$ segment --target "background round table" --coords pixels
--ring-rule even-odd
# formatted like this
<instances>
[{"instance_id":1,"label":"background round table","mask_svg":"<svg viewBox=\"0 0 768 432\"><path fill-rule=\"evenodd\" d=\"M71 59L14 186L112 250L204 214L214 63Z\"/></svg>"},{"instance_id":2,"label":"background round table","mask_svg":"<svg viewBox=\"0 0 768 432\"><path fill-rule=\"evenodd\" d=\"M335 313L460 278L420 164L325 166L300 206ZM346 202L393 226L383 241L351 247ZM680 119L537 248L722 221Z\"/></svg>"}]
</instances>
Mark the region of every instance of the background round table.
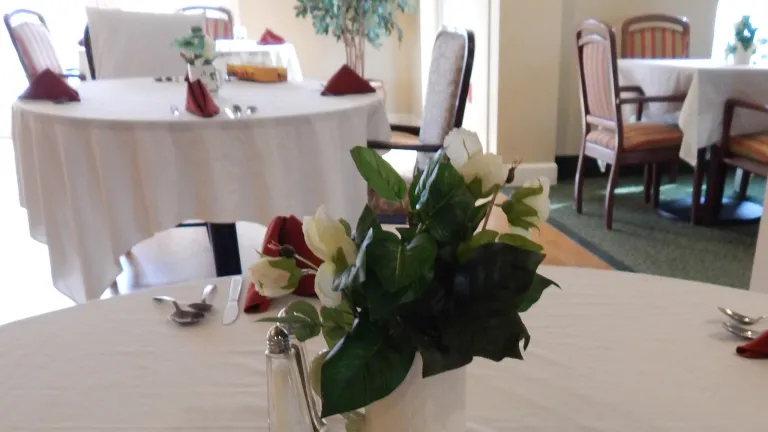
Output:
<instances>
[{"instance_id":1,"label":"background round table","mask_svg":"<svg viewBox=\"0 0 768 432\"><path fill-rule=\"evenodd\" d=\"M468 366L468 430L477 432L536 431L579 431L610 432L762 430L766 419L765 390L768 386L768 361L742 359L733 352L739 341L724 332L720 323L724 318L716 308L719 304L752 314L768 312L768 295L703 284L629 273L544 266L541 273L561 283L563 290L549 289L535 307L523 317L533 338L524 362L509 360L499 363L478 359ZM196 299L205 283L178 285L90 303L0 327L0 382L4 383L0 396L0 430L122 431L268 431L264 339L268 324L254 322L258 316L241 316L233 326L221 325L221 312L227 300L228 279L219 279L215 313L198 327L181 328L165 320L170 306L152 302L152 295L169 294L186 301ZM291 299L283 297L269 312L274 314ZM323 347L319 337L310 343L313 350Z\"/></svg>"},{"instance_id":2,"label":"background round table","mask_svg":"<svg viewBox=\"0 0 768 432\"><path fill-rule=\"evenodd\" d=\"M276 215L309 215L323 204L348 220L356 220L366 200L365 184L355 167L348 150L371 139L388 140L391 134L384 106L375 94L321 97L322 84L308 81L265 84L238 81L226 83L214 97L223 113L207 120L185 112L186 87L184 82L156 82L151 78L85 81L78 87L82 102L61 104L44 101L17 101L13 107L13 137L21 202L28 212L31 236L49 246L54 286L77 303L99 298L119 273L118 257L142 240L184 221L197 219L212 222L250 221L266 225ZM223 112L234 104L258 107L255 115L232 119ZM171 106L178 107L179 115L174 115Z\"/></svg>"}]
</instances>

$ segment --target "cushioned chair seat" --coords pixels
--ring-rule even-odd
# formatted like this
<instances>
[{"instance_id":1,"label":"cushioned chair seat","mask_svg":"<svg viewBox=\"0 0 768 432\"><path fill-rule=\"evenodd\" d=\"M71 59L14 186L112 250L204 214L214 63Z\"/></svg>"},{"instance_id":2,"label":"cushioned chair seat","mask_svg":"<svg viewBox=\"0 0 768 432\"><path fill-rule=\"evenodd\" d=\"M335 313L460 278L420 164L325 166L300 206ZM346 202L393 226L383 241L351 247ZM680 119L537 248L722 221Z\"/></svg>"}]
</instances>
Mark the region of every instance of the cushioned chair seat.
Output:
<instances>
[{"instance_id":1,"label":"cushioned chair seat","mask_svg":"<svg viewBox=\"0 0 768 432\"><path fill-rule=\"evenodd\" d=\"M730 148L731 152L737 155L745 157L749 159L765 163L768 163L768 132L762 133L731 137Z\"/></svg>"},{"instance_id":2,"label":"cushioned chair seat","mask_svg":"<svg viewBox=\"0 0 768 432\"><path fill-rule=\"evenodd\" d=\"M672 146L680 146L683 136L682 132L676 127L664 124L648 123L635 123L625 125L624 130L624 139L623 143L625 151L635 151ZM595 144L611 149L616 149L617 145L616 140L616 132L609 130L597 130L588 134L586 138L587 142Z\"/></svg>"}]
</instances>

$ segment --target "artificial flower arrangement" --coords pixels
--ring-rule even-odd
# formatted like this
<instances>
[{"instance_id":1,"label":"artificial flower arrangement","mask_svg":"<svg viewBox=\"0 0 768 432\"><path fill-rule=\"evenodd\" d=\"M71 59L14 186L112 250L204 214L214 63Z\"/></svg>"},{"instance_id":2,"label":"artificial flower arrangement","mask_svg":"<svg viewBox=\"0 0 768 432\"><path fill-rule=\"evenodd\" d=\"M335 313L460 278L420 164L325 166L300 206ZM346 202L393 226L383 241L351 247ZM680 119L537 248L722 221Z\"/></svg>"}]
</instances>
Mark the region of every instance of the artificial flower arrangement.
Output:
<instances>
[{"instance_id":1,"label":"artificial flower arrangement","mask_svg":"<svg viewBox=\"0 0 768 432\"><path fill-rule=\"evenodd\" d=\"M734 24L734 29L735 33L733 42L729 43L726 49L726 54L735 56L741 52L747 58L746 62L749 63L749 58L757 52L756 35L758 29L752 25L750 16L746 15Z\"/></svg>"},{"instance_id":2,"label":"artificial flower arrangement","mask_svg":"<svg viewBox=\"0 0 768 432\"><path fill-rule=\"evenodd\" d=\"M215 45L213 41L206 36L201 26L192 26L189 34L178 38L174 40L174 46L180 50L181 57L190 65L211 65L215 57Z\"/></svg>"},{"instance_id":3,"label":"artificial flower arrangement","mask_svg":"<svg viewBox=\"0 0 768 432\"><path fill-rule=\"evenodd\" d=\"M292 324L300 341L322 335L330 348L312 363L321 367L319 385L323 417L353 412L391 394L405 379L418 353L423 361L422 376L426 378L468 365L476 356L498 361L508 358L522 359L531 337L520 315L538 301L544 289L555 283L536 272L544 257L541 246L531 239L531 231L549 215L549 185L545 178L525 184L501 204L495 199L503 187L513 179L516 165L505 165L499 155L484 154L477 134L457 128L446 137L443 147L415 177L410 187L384 159L371 149L356 146L350 153L362 177L382 198L400 203L410 199L409 226L397 227L397 233L383 229L370 207L365 206L354 228L346 221L331 217L323 206L303 222L303 233L310 250L324 261L319 267L301 271L295 261L306 261L289 247L282 247L278 258L264 257L249 270L258 293L271 298L291 293L305 272L316 273L315 289L322 305L319 311L307 301L295 301L287 307L294 315L260 320ZM500 206L511 228L510 233L500 233L486 228L493 206Z\"/></svg>"}]
</instances>

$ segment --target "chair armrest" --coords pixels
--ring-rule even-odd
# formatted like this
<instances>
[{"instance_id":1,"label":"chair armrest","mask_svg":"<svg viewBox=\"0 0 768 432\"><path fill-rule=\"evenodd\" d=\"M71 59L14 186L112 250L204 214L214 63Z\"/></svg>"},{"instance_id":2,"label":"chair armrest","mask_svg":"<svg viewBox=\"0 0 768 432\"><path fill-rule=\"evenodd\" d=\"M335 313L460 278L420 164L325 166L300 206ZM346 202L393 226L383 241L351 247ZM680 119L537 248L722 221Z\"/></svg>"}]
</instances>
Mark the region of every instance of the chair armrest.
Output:
<instances>
[{"instance_id":1,"label":"chair armrest","mask_svg":"<svg viewBox=\"0 0 768 432\"><path fill-rule=\"evenodd\" d=\"M644 103L681 103L685 101L687 94L674 94L676 95L656 96L642 96L626 98L619 98L619 104L623 105L627 104Z\"/></svg>"},{"instance_id":2,"label":"chair armrest","mask_svg":"<svg viewBox=\"0 0 768 432\"><path fill-rule=\"evenodd\" d=\"M621 94L622 93L627 92L636 93L642 96L645 96L645 93L642 87L638 86L620 86L619 90Z\"/></svg>"},{"instance_id":3,"label":"chair armrest","mask_svg":"<svg viewBox=\"0 0 768 432\"><path fill-rule=\"evenodd\" d=\"M411 125L391 124L390 127L392 131L402 132L417 136L421 135L420 134L420 127L418 126Z\"/></svg>"},{"instance_id":4,"label":"chair armrest","mask_svg":"<svg viewBox=\"0 0 768 432\"><path fill-rule=\"evenodd\" d=\"M768 113L768 105L761 105L756 103L743 100L739 99L731 98L726 101L726 110L730 107L735 108L741 108L761 112Z\"/></svg>"},{"instance_id":5,"label":"chair armrest","mask_svg":"<svg viewBox=\"0 0 768 432\"><path fill-rule=\"evenodd\" d=\"M443 147L442 145L424 144L407 144L385 141L369 140L366 147L377 150L408 150L429 153L436 153Z\"/></svg>"}]
</instances>

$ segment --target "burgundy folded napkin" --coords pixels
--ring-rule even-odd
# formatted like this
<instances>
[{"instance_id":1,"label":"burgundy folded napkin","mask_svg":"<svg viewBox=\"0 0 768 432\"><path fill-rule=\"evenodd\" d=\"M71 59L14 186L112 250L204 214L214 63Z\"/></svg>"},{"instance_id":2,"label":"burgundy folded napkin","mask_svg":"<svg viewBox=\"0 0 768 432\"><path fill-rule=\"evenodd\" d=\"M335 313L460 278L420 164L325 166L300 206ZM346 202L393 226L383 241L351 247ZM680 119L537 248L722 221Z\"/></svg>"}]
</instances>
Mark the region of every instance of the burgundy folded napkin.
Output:
<instances>
[{"instance_id":1,"label":"burgundy folded napkin","mask_svg":"<svg viewBox=\"0 0 768 432\"><path fill-rule=\"evenodd\" d=\"M768 358L768 331L762 333L762 335L756 339L741 345L737 347L736 351L738 355L747 358L753 358L757 359L762 358Z\"/></svg>"},{"instance_id":2,"label":"burgundy folded napkin","mask_svg":"<svg viewBox=\"0 0 768 432\"><path fill-rule=\"evenodd\" d=\"M285 217L281 216L273 219L269 224L262 247L262 254L272 257L279 257L279 250L273 246L282 246L287 245L292 246L296 254L309 261L319 267L323 261L313 254L307 245L303 235L302 222L294 216ZM244 308L244 313L258 313L266 311L271 303L271 299L261 296L255 288L252 281L246 293L246 298ZM301 296L314 296L314 275L303 275L294 294ZM297 267L304 269L310 266L297 259Z\"/></svg>"},{"instance_id":3,"label":"burgundy folded napkin","mask_svg":"<svg viewBox=\"0 0 768 432\"><path fill-rule=\"evenodd\" d=\"M196 115L207 118L216 116L220 110L213 100L204 84L199 80L189 81L187 77L187 86L186 109L189 112Z\"/></svg>"},{"instance_id":4,"label":"burgundy folded napkin","mask_svg":"<svg viewBox=\"0 0 768 432\"><path fill-rule=\"evenodd\" d=\"M267 28L262 35L257 44L264 45L277 45L286 43L285 39L275 33Z\"/></svg>"},{"instance_id":5,"label":"burgundy folded napkin","mask_svg":"<svg viewBox=\"0 0 768 432\"><path fill-rule=\"evenodd\" d=\"M329 80L321 94L336 96L352 94L356 94L375 93L376 91L367 81L355 72L352 68L347 65L343 65Z\"/></svg>"},{"instance_id":6,"label":"burgundy folded napkin","mask_svg":"<svg viewBox=\"0 0 768 432\"><path fill-rule=\"evenodd\" d=\"M21 99L47 100L52 101L80 101L79 93L68 85L65 80L49 69L45 69L34 77L27 88L19 97Z\"/></svg>"}]
</instances>

